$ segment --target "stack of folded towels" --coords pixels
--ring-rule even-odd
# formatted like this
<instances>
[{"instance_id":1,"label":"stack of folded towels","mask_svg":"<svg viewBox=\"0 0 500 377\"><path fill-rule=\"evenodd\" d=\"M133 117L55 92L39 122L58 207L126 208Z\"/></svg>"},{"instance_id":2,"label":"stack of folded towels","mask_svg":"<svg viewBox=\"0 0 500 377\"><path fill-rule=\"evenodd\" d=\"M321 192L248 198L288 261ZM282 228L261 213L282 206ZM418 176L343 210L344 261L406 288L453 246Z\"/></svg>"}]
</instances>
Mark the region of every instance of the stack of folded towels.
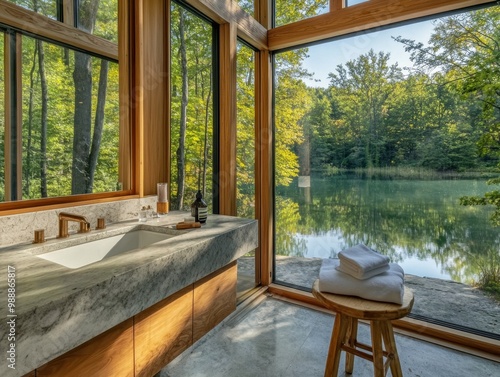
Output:
<instances>
[{"instance_id":1,"label":"stack of folded towels","mask_svg":"<svg viewBox=\"0 0 500 377\"><path fill-rule=\"evenodd\" d=\"M338 259L323 259L319 277L319 290L323 292L345 295L357 296L365 299L402 304L404 291L404 270L397 264L393 263L389 263L389 258L377 252L362 244L360 244L339 252Z\"/></svg>"}]
</instances>

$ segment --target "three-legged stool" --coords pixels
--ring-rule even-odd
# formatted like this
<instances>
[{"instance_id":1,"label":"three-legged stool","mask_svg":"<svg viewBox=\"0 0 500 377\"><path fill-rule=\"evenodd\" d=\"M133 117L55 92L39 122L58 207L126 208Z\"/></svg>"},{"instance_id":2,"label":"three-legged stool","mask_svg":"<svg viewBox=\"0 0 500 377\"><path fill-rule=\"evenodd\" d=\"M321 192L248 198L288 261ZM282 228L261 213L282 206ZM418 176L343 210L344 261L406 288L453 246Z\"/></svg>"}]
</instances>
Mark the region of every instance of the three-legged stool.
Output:
<instances>
[{"instance_id":1,"label":"three-legged stool","mask_svg":"<svg viewBox=\"0 0 500 377\"><path fill-rule=\"evenodd\" d=\"M357 297L332 294L319 291L317 279L313 286L312 293L325 307L336 312L335 320L326 363L325 377L337 377L340 360L340 354L342 350L346 352L346 373L352 374L354 363L354 356L358 356L374 362L374 377L384 377L390 366L392 377L403 377L396 346L391 320L399 319L410 313L414 300L412 292L405 287L402 305L390 303L372 301ZM372 346L357 342L358 319L370 321L371 340ZM384 356L387 360L384 364Z\"/></svg>"}]
</instances>

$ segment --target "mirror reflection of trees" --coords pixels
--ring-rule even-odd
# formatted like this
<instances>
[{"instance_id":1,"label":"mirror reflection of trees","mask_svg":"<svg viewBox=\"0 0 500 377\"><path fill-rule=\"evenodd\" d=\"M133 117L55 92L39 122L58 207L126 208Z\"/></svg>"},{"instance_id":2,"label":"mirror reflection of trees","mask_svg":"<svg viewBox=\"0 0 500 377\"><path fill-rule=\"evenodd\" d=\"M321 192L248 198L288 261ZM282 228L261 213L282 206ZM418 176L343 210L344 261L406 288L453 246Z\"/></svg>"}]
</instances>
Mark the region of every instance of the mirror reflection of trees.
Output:
<instances>
[{"instance_id":1,"label":"mirror reflection of trees","mask_svg":"<svg viewBox=\"0 0 500 377\"><path fill-rule=\"evenodd\" d=\"M484 182L461 180L448 181L396 180L374 180L351 176L336 176L332 177L313 177L310 197L306 201L298 188L292 186L278 190L278 203L287 203L278 205L276 249L278 255L299 256L316 256L313 250L308 250L302 240L303 236L321 236L333 231L339 233L343 240L343 248L362 242L389 256L393 262L400 262L408 258L429 259L436 261L454 280L471 283L482 278L481 270L494 260L491 255L500 249L500 236L495 228L489 224L483 210L474 210L457 205L457 198L460 192L477 193L485 190Z\"/></svg>"}]
</instances>

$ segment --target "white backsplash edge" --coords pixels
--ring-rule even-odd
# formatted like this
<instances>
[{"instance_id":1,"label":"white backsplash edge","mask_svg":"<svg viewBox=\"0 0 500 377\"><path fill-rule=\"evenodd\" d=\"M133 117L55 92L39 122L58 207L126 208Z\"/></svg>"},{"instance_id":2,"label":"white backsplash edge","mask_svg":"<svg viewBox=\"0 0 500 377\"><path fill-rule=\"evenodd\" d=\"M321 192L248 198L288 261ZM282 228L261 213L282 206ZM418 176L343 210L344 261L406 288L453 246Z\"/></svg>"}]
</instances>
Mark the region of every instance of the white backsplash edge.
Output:
<instances>
[{"instance_id":1,"label":"white backsplash edge","mask_svg":"<svg viewBox=\"0 0 500 377\"><path fill-rule=\"evenodd\" d=\"M0 216L0 248L16 244L27 242L32 242L34 237L34 231L38 229L44 229L46 239L56 237L58 232L58 214L61 212L67 212L79 215L85 216L91 225L91 229L95 229L98 218L104 217L107 224L134 219L138 217L140 207L149 205L155 209L157 197L155 195L136 199L130 199L105 203L82 205L57 209L25 213L13 215ZM69 226L69 232L78 230L78 224L70 221Z\"/></svg>"}]
</instances>

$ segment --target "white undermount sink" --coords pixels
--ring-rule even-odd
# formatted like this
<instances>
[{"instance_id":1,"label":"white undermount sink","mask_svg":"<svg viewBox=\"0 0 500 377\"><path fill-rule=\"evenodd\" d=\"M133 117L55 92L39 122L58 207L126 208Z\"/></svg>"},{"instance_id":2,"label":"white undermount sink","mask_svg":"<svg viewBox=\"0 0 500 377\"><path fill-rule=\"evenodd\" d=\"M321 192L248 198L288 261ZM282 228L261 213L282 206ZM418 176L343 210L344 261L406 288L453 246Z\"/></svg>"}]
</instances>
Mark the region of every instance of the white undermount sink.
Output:
<instances>
[{"instance_id":1,"label":"white undermount sink","mask_svg":"<svg viewBox=\"0 0 500 377\"><path fill-rule=\"evenodd\" d=\"M38 257L61 265L73 269L77 269L113 256L130 251L141 249L155 243L165 240L174 236L174 235L145 230L136 230L125 233L60 249L52 252L37 255Z\"/></svg>"}]
</instances>

